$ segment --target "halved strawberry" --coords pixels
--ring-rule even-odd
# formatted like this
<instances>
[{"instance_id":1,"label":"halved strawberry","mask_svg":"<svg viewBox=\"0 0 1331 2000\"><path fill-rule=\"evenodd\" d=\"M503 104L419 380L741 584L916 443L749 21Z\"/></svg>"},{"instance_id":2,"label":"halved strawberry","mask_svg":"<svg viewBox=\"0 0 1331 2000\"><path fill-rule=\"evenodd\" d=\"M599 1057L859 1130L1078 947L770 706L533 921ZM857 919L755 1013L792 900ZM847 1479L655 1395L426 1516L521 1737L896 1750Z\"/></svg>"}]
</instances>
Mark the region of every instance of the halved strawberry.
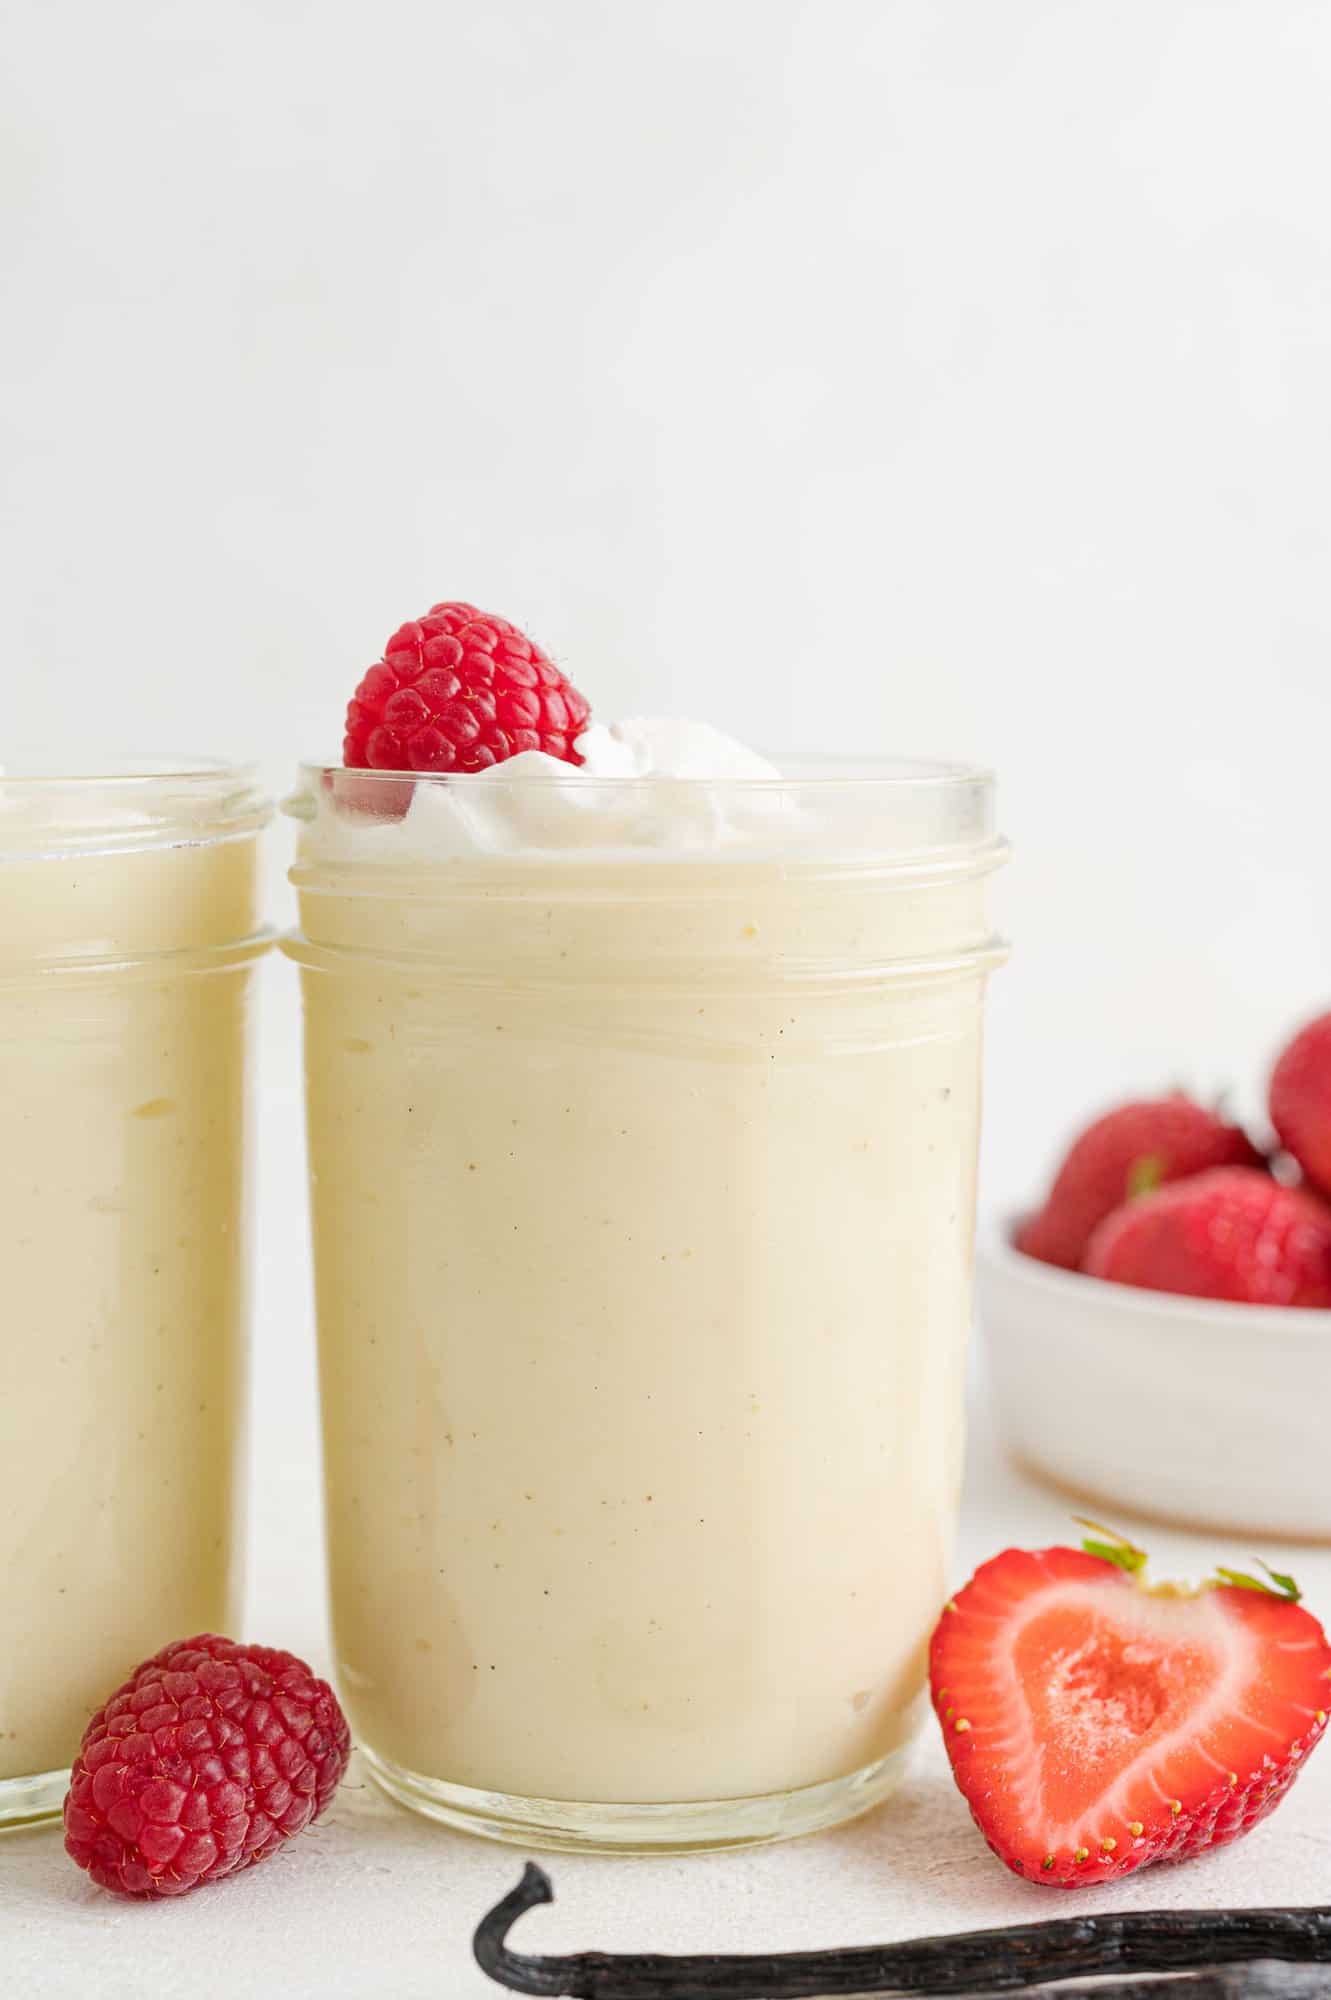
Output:
<instances>
[{"instance_id":1,"label":"halved strawberry","mask_svg":"<svg viewBox=\"0 0 1331 2000\"><path fill-rule=\"evenodd\" d=\"M1273 1576L1269 1585L1227 1570L1197 1590L1145 1584L1142 1553L1116 1537L1078 1549L1008 1550L984 1565L948 1605L932 1638L930 1687L957 1783L991 1849L1013 1871L1033 1881L1066 1888L1114 1879L1156 1860L1179 1860L1241 1836L1276 1806L1325 1728L1331 1697L1331 1644L1288 1578Z\"/></svg>"}]
</instances>

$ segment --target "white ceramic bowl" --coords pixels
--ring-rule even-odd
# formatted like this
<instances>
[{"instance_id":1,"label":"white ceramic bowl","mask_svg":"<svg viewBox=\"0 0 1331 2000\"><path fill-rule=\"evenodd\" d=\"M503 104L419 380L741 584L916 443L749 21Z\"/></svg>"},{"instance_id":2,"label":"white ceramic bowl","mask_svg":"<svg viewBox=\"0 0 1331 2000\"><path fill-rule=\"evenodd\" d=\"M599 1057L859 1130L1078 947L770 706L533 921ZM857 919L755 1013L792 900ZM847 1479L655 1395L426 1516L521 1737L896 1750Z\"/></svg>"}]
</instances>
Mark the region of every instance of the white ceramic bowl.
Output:
<instances>
[{"instance_id":1,"label":"white ceramic bowl","mask_svg":"<svg viewBox=\"0 0 1331 2000\"><path fill-rule=\"evenodd\" d=\"M1287 1540L1331 1541L1331 1311L1237 1305L1145 1291L1050 1267L1014 1250L1010 1223L983 1236L978 1261L978 1307L989 1381L1006 1441L1022 1464L1106 1511L1116 1507L1183 1526L1242 1531Z\"/></svg>"}]
</instances>

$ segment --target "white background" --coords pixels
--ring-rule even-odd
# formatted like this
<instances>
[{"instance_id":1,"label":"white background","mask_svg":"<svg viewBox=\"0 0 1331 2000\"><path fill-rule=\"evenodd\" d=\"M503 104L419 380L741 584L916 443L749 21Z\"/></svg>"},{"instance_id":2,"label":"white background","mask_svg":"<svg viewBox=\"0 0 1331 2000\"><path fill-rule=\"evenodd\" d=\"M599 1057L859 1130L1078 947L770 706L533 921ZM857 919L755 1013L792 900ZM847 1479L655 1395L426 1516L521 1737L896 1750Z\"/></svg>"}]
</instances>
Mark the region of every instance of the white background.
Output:
<instances>
[{"instance_id":1,"label":"white background","mask_svg":"<svg viewBox=\"0 0 1331 2000\"><path fill-rule=\"evenodd\" d=\"M978 757L997 766L1017 855L1004 906L1018 955L995 989L987 1189L1006 1200L1044 1171L1053 1137L1106 1095L1185 1077L1252 1103L1275 1038L1331 992L1326 823L1331 712L1331 7L1323 0L322 0L10 0L4 58L2 398L4 491L0 744L66 737L262 756L280 787L298 756L335 753L344 698L394 626L441 596L464 596L528 625L608 717L629 711L697 713L767 746L876 748Z\"/></svg>"},{"instance_id":2,"label":"white background","mask_svg":"<svg viewBox=\"0 0 1331 2000\"><path fill-rule=\"evenodd\" d=\"M1283 1029L1330 998L1327 830L1331 733L1331 118L1331 7L1322 0L800 0L305 0L10 0L0 57L1 433L0 746L79 742L259 756L280 790L298 756L335 755L346 694L394 626L441 596L465 596L526 625L608 717L634 711L700 714L760 744L969 755L995 764L1016 856L1003 897L1017 955L995 986L984 1190L990 1208L1025 1197L1066 1129L1107 1096L1186 1079L1258 1109L1262 1074ZM255 1591L320 1640L294 977L278 962L265 969ZM286 921L282 829L273 843L272 914ZM49 1911L40 1882L23 1922L38 1948Z\"/></svg>"}]
</instances>

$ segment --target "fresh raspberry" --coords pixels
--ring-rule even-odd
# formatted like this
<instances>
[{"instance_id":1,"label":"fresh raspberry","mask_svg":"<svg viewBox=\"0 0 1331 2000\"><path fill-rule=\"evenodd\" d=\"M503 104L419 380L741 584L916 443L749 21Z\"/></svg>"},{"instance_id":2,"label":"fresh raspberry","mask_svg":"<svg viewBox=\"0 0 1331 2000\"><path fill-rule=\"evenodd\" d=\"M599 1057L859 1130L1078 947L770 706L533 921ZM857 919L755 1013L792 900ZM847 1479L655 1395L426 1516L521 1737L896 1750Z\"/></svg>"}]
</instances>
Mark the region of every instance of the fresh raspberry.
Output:
<instances>
[{"instance_id":1,"label":"fresh raspberry","mask_svg":"<svg viewBox=\"0 0 1331 2000\"><path fill-rule=\"evenodd\" d=\"M104 1888L135 1899L174 1896L264 1859L325 1811L346 1769L350 1747L349 1729L332 1689L290 1653L205 1634L168 1646L141 1665L92 1718L83 1736L64 1806L65 1849Z\"/></svg>"},{"instance_id":2,"label":"fresh raspberry","mask_svg":"<svg viewBox=\"0 0 1331 2000\"><path fill-rule=\"evenodd\" d=\"M514 625L461 602L443 602L419 620L404 624L387 643L383 659L368 670L348 706L343 751L346 767L436 773L477 772L524 751L539 751L575 765L583 762L573 745L589 718L590 705L547 656Z\"/></svg>"},{"instance_id":3,"label":"fresh raspberry","mask_svg":"<svg viewBox=\"0 0 1331 2000\"><path fill-rule=\"evenodd\" d=\"M1133 1197L1216 1166L1260 1164L1260 1157L1242 1130L1178 1092L1164 1098L1123 1104L1093 1122L1074 1143L1063 1162L1043 1209L1025 1222L1016 1234L1016 1247L1029 1256L1071 1270L1080 1266L1093 1230L1108 1214Z\"/></svg>"},{"instance_id":4,"label":"fresh raspberry","mask_svg":"<svg viewBox=\"0 0 1331 2000\"><path fill-rule=\"evenodd\" d=\"M1331 1196L1331 1012L1311 1021L1288 1045L1274 1068L1269 1089L1270 1117L1283 1146L1295 1159L1309 1181Z\"/></svg>"},{"instance_id":5,"label":"fresh raspberry","mask_svg":"<svg viewBox=\"0 0 1331 2000\"><path fill-rule=\"evenodd\" d=\"M1331 1207L1302 1188L1285 1187L1261 1171L1236 1167L1215 1169L1125 1204L1098 1227L1089 1244L1083 1268L1093 1276L1147 1289L1236 1302L1331 1309Z\"/></svg>"}]
</instances>

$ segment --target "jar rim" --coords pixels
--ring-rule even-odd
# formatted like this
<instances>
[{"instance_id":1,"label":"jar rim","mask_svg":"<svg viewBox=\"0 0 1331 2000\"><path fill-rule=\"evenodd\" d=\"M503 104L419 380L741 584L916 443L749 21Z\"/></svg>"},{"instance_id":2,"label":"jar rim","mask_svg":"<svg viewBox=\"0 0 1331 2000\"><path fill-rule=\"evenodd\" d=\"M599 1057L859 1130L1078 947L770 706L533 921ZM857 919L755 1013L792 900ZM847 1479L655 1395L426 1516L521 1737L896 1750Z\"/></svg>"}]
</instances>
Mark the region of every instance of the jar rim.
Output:
<instances>
[{"instance_id":1,"label":"jar rim","mask_svg":"<svg viewBox=\"0 0 1331 2000\"><path fill-rule=\"evenodd\" d=\"M41 748L12 750L7 747L0 761L0 785L34 790L88 785L117 787L152 784L166 781L177 783L197 782L201 787L220 780L257 780L257 762L207 757L185 752L151 753L147 752L107 753L81 748L72 760L67 752L55 753Z\"/></svg>"},{"instance_id":2,"label":"jar rim","mask_svg":"<svg viewBox=\"0 0 1331 2000\"><path fill-rule=\"evenodd\" d=\"M995 782L987 767L943 760L803 754L786 759L774 775L618 775L568 766L551 771L527 760L510 776L501 762L476 773L415 773L305 764L284 810L304 824L297 867L325 863L352 869L447 863L452 873L469 860L488 870L527 863L579 866L647 862L654 866L766 861L871 863L889 869L985 868L1004 850L995 822Z\"/></svg>"},{"instance_id":3,"label":"jar rim","mask_svg":"<svg viewBox=\"0 0 1331 2000\"><path fill-rule=\"evenodd\" d=\"M589 772L571 763L565 771L505 779L500 763L480 773L434 772L356 767L306 760L298 766L302 780L321 783L342 779L359 784L399 786L404 780L434 786L456 784L480 776L487 785L527 791L574 785L580 789L651 793L663 787L734 791L751 795L809 787L935 788L941 792L972 787L992 789L996 774L990 765L947 759L903 757L864 757L851 753L800 752L763 754L778 768L772 776L696 775L680 776L656 773L639 776Z\"/></svg>"},{"instance_id":4,"label":"jar rim","mask_svg":"<svg viewBox=\"0 0 1331 2000\"><path fill-rule=\"evenodd\" d=\"M257 764L179 754L79 752L76 756L39 751L8 752L0 766L0 859L22 861L210 842L252 836L269 821L272 809L261 783Z\"/></svg>"}]
</instances>

